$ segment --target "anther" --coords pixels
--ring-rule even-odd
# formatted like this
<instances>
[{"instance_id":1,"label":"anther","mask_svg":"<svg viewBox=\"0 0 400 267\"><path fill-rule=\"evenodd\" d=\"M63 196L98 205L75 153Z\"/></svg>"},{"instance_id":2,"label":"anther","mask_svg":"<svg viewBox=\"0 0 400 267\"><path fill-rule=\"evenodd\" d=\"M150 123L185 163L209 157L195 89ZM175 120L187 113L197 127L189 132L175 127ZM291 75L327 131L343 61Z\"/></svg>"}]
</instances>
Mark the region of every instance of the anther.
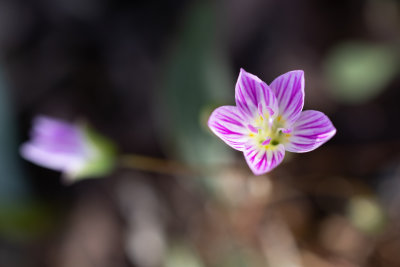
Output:
<instances>
[{"instance_id":1,"label":"anther","mask_svg":"<svg viewBox=\"0 0 400 267\"><path fill-rule=\"evenodd\" d=\"M267 109L269 114L271 115L269 116L273 116L274 114L274 110L273 112L272 108L268 107L265 108Z\"/></svg>"},{"instance_id":2,"label":"anther","mask_svg":"<svg viewBox=\"0 0 400 267\"><path fill-rule=\"evenodd\" d=\"M262 142L262 145L267 145L271 142L271 138L267 137L269 138L266 138L266 140Z\"/></svg>"},{"instance_id":3,"label":"anther","mask_svg":"<svg viewBox=\"0 0 400 267\"><path fill-rule=\"evenodd\" d=\"M259 103L258 106L258 112L261 117L265 119L264 113L263 111L263 107L261 103ZM273 116L274 114L274 110L273 112L272 108L268 107L266 107L264 108L268 110L267 111L269 115L269 116Z\"/></svg>"},{"instance_id":4,"label":"anther","mask_svg":"<svg viewBox=\"0 0 400 267\"><path fill-rule=\"evenodd\" d=\"M280 128L278 128L278 131L282 131L280 132L287 134L292 132L292 129Z\"/></svg>"},{"instance_id":5,"label":"anther","mask_svg":"<svg viewBox=\"0 0 400 267\"><path fill-rule=\"evenodd\" d=\"M256 133L258 133L258 129L255 127L249 124L248 126L247 124L248 129L254 133L258 134Z\"/></svg>"},{"instance_id":6,"label":"anther","mask_svg":"<svg viewBox=\"0 0 400 267\"><path fill-rule=\"evenodd\" d=\"M263 108L261 103L258 103L258 112L260 116L264 119L265 119L263 112Z\"/></svg>"}]
</instances>

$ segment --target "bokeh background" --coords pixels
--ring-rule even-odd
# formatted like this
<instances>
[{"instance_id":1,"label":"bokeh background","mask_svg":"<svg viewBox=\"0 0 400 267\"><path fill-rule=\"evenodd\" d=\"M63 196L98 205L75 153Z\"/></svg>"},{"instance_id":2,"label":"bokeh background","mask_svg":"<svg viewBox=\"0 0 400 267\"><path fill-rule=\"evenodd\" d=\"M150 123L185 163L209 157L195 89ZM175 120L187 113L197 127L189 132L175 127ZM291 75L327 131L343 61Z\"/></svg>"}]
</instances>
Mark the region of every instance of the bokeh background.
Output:
<instances>
[{"instance_id":1,"label":"bokeh background","mask_svg":"<svg viewBox=\"0 0 400 267\"><path fill-rule=\"evenodd\" d=\"M117 0L0 0L0 267L11 267L104 267L256 267L260 266L281 267L313 267L400 266L400 59L400 2L396 0L344 0L334 1L300 0L139 1ZM275 77L290 70L301 69L305 70L306 88L305 109L319 109L331 118L337 129L337 135L319 150L304 154L287 154L283 163L271 173L257 177L253 176L239 153L228 147L207 129L206 120L216 106L234 104L234 87L240 66L270 83ZM88 179L66 187L60 180L60 173L42 168L23 160L18 153L19 144L28 139L32 119L39 113L71 121L85 119L100 132L115 142L121 154L135 154L152 157L134 168L119 165L112 174L102 179ZM200 169L202 173L188 171Z\"/></svg>"}]
</instances>

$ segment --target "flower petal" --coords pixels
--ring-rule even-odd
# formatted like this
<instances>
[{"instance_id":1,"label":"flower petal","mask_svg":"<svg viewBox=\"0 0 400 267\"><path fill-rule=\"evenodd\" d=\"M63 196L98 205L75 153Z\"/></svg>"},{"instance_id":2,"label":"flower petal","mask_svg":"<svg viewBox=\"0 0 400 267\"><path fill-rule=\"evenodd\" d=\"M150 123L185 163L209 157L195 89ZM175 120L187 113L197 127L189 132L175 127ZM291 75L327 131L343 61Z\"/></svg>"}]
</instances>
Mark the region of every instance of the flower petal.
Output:
<instances>
[{"instance_id":1,"label":"flower petal","mask_svg":"<svg viewBox=\"0 0 400 267\"><path fill-rule=\"evenodd\" d=\"M256 76L247 72L243 69L241 69L239 75L236 85L235 92L235 96L236 104L239 110L247 120L252 120L259 114L259 110L262 111L263 115L273 116L275 117L278 111L278 104L275 96L273 92L269 87L269 86Z\"/></svg>"},{"instance_id":2,"label":"flower petal","mask_svg":"<svg viewBox=\"0 0 400 267\"><path fill-rule=\"evenodd\" d=\"M32 141L42 148L55 153L64 153L77 154L82 153L82 149L84 146L84 139L82 131L78 126L59 120L44 116L39 116L34 119L31 135Z\"/></svg>"},{"instance_id":3,"label":"flower petal","mask_svg":"<svg viewBox=\"0 0 400 267\"><path fill-rule=\"evenodd\" d=\"M296 122L293 126L293 130L292 135L289 140L289 144L285 145L287 151L300 153L312 151L320 146L334 136L336 132L336 130L329 118L321 112L312 110L308 110L302 112L300 116Z\"/></svg>"},{"instance_id":4,"label":"flower petal","mask_svg":"<svg viewBox=\"0 0 400 267\"><path fill-rule=\"evenodd\" d=\"M297 70L295 71L291 71L280 76L275 79L270 85L271 90L273 91L277 99L279 108L279 113L282 117L282 119L287 123L286 127L292 126L297 119L299 117L304 105L304 72L301 70Z\"/></svg>"},{"instance_id":5,"label":"flower petal","mask_svg":"<svg viewBox=\"0 0 400 267\"><path fill-rule=\"evenodd\" d=\"M250 145L246 146L244 153L245 158L247 163L252 171L256 175L260 175L269 172L281 163L283 159L285 154L285 147L281 144L271 149L257 148L256 146Z\"/></svg>"},{"instance_id":6,"label":"flower petal","mask_svg":"<svg viewBox=\"0 0 400 267\"><path fill-rule=\"evenodd\" d=\"M245 143L248 141L250 130L246 127L245 122L242 116L237 107L233 106L222 106L213 111L209 119L208 124L209 128L219 137L227 144L236 150L243 151Z\"/></svg>"},{"instance_id":7,"label":"flower petal","mask_svg":"<svg viewBox=\"0 0 400 267\"><path fill-rule=\"evenodd\" d=\"M80 155L61 153L55 153L33 143L28 142L21 145L20 149L20 153L23 158L36 164L43 167L59 171L63 171L67 170L70 166L75 165L84 161L85 159Z\"/></svg>"}]
</instances>

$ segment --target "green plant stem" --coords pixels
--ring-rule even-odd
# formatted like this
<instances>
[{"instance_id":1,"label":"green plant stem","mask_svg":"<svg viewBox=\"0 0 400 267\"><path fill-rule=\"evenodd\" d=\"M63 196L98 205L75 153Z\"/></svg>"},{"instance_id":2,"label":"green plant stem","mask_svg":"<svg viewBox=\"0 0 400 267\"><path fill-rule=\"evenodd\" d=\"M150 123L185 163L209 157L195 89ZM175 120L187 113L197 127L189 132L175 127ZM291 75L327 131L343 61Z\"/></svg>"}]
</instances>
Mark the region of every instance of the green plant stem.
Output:
<instances>
[{"instance_id":1,"label":"green plant stem","mask_svg":"<svg viewBox=\"0 0 400 267\"><path fill-rule=\"evenodd\" d=\"M124 168L134 169L144 171L152 172L161 174L176 175L198 175L202 173L201 169L197 168L178 162L159 158L155 158L147 156L137 155L122 155L120 158L120 166Z\"/></svg>"}]
</instances>

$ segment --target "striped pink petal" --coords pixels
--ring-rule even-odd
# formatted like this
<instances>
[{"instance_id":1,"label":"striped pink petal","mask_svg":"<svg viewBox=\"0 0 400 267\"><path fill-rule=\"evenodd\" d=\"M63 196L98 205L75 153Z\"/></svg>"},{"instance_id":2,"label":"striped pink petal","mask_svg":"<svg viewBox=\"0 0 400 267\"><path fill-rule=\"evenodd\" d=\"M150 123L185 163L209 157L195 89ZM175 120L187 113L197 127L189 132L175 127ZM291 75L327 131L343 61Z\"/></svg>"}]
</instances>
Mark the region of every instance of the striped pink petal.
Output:
<instances>
[{"instance_id":1,"label":"striped pink petal","mask_svg":"<svg viewBox=\"0 0 400 267\"><path fill-rule=\"evenodd\" d=\"M285 153L285 149L283 145L279 145L272 149L257 148L257 146L247 145L244 151L244 155L247 163L250 168L255 175L259 175L264 174L270 171L280 164L284 157Z\"/></svg>"},{"instance_id":2,"label":"striped pink petal","mask_svg":"<svg viewBox=\"0 0 400 267\"><path fill-rule=\"evenodd\" d=\"M223 106L216 109L211 115L209 119L208 124L209 128L220 138L227 144L233 148L240 151L244 151L244 144L248 141L249 131L246 126L243 119L242 115L235 106Z\"/></svg>"},{"instance_id":3,"label":"striped pink petal","mask_svg":"<svg viewBox=\"0 0 400 267\"><path fill-rule=\"evenodd\" d=\"M271 90L273 91L277 99L279 107L279 113L287 124L287 126L291 126L298 118L303 108L304 102L304 72L300 70L291 71L280 76L275 79L270 85Z\"/></svg>"},{"instance_id":4,"label":"striped pink petal","mask_svg":"<svg viewBox=\"0 0 400 267\"><path fill-rule=\"evenodd\" d=\"M243 69L241 69L236 85L235 92L235 96L236 104L239 110L247 120L253 120L257 114L262 113L261 115L268 114L269 116L276 115L278 111L278 104L276 98L274 94L266 83L265 83L256 76L247 72Z\"/></svg>"},{"instance_id":5,"label":"striped pink petal","mask_svg":"<svg viewBox=\"0 0 400 267\"><path fill-rule=\"evenodd\" d=\"M329 118L321 112L312 110L308 110L302 112L300 116L293 126L292 136L289 138L289 143L285 146L287 151L300 153L307 152L311 151L317 148L334 136L336 132L336 130Z\"/></svg>"}]
</instances>

